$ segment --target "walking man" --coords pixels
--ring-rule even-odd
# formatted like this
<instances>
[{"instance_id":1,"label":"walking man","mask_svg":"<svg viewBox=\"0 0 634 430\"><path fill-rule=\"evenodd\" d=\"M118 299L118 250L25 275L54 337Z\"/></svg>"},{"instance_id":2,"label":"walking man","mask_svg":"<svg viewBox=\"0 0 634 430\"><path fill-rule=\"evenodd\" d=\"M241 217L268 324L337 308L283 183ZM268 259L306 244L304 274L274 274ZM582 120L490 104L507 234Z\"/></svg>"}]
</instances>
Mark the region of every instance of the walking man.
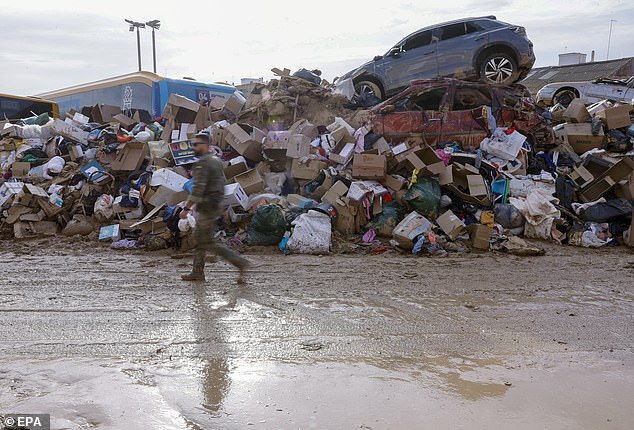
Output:
<instances>
[{"instance_id":1,"label":"walking man","mask_svg":"<svg viewBox=\"0 0 634 430\"><path fill-rule=\"evenodd\" d=\"M217 242L214 237L217 219L220 215L224 193L225 179L221 160L209 153L210 137L207 133L199 133L194 137L193 148L199 159L194 165L193 174L193 190L179 216L184 219L195 203L197 213L196 226L193 233L195 245L193 257L193 269L190 274L182 275L182 279L188 281L205 281L204 271L206 252L210 251L222 257L240 270L240 274L237 283L242 284L246 283L245 271L249 264L247 260Z\"/></svg>"}]
</instances>

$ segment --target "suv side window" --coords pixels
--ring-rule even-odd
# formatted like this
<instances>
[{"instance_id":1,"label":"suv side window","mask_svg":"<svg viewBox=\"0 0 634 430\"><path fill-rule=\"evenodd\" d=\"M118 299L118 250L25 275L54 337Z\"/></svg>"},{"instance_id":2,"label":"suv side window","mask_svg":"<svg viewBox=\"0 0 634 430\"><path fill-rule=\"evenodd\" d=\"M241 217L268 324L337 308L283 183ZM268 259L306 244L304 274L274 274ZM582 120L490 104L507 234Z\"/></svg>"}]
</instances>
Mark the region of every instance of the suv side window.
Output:
<instances>
[{"instance_id":1,"label":"suv side window","mask_svg":"<svg viewBox=\"0 0 634 430\"><path fill-rule=\"evenodd\" d=\"M402 51L406 52L427 45L431 43L432 37L432 31L425 31L414 35L407 39L402 46Z\"/></svg>"},{"instance_id":2,"label":"suv side window","mask_svg":"<svg viewBox=\"0 0 634 430\"><path fill-rule=\"evenodd\" d=\"M476 109L484 105L488 106L492 106L492 100L490 92L482 88L466 87L457 87L455 93L453 106L452 110L457 111Z\"/></svg>"},{"instance_id":3,"label":"suv side window","mask_svg":"<svg viewBox=\"0 0 634 430\"><path fill-rule=\"evenodd\" d=\"M466 24L465 22L466 30L466 34L474 33L482 30L482 27L474 22L467 22Z\"/></svg>"},{"instance_id":4,"label":"suv side window","mask_svg":"<svg viewBox=\"0 0 634 430\"><path fill-rule=\"evenodd\" d=\"M460 23L456 24L453 24L445 26L441 28L441 35L440 40L446 40L462 36L466 34L465 23Z\"/></svg>"}]
</instances>

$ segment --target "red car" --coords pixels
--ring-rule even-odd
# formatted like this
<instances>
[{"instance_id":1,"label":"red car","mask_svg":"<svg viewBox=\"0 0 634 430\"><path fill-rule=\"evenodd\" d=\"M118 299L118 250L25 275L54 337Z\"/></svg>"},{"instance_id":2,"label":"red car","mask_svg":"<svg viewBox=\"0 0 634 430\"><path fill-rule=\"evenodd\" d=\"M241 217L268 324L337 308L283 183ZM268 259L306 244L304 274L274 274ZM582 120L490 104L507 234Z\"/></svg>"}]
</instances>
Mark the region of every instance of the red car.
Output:
<instances>
[{"instance_id":1,"label":"red car","mask_svg":"<svg viewBox=\"0 0 634 430\"><path fill-rule=\"evenodd\" d=\"M516 84L509 86L463 81L447 78L443 79L413 81L409 88L371 109L370 118L374 132L382 135L394 144L406 141L423 142L433 146L440 142L456 141L462 143L463 148L477 148L485 137L490 135L485 106L490 107L497 127L514 127L523 134L529 136L544 125L543 117L535 110L535 105L528 90L524 86Z\"/></svg>"}]
</instances>

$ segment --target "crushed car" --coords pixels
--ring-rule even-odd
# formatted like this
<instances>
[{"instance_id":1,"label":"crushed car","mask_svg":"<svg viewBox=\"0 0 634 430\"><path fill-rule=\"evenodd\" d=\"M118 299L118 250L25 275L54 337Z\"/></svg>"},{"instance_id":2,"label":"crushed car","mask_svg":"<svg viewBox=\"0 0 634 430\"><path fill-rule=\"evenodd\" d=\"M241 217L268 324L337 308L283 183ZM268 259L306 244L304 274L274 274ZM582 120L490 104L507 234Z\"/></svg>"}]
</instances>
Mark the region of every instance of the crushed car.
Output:
<instances>
[{"instance_id":1,"label":"crushed car","mask_svg":"<svg viewBox=\"0 0 634 430\"><path fill-rule=\"evenodd\" d=\"M488 136L497 127L513 127L523 134L530 137L537 132L541 132L546 125L543 118L539 113L527 88L518 84L507 86L465 81L449 78L413 81L409 88L371 109L370 114L373 130L392 142L417 141L433 146L443 142L460 142L464 148L478 148L481 141Z\"/></svg>"},{"instance_id":2,"label":"crushed car","mask_svg":"<svg viewBox=\"0 0 634 430\"><path fill-rule=\"evenodd\" d=\"M537 102L543 105L548 106L554 105L558 103L564 106L568 106L573 99L580 98L587 105L605 100L609 100L626 103L631 103L634 98L634 76L627 79L601 78L588 82L560 82L548 84L541 88L536 95Z\"/></svg>"}]
</instances>

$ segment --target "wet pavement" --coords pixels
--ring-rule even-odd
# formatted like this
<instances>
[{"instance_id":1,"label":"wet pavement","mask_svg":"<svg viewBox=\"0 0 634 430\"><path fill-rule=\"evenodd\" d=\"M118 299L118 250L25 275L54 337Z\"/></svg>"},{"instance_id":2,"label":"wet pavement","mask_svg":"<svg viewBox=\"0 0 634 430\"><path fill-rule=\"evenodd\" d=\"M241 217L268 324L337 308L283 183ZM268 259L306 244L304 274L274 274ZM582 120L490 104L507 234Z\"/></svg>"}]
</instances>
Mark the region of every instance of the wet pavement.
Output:
<instances>
[{"instance_id":1,"label":"wet pavement","mask_svg":"<svg viewBox=\"0 0 634 430\"><path fill-rule=\"evenodd\" d=\"M233 282L237 272L222 262L207 266L207 284L183 283L178 277L189 268L189 261L170 259L168 255L117 251L81 242L51 240L20 243L6 242L0 257L0 413L50 413L54 429L429 429L631 429L634 421L634 330L634 254L626 249L596 250L549 246L545 257L522 258L498 254L467 254L438 259L408 257L395 254L374 256L342 255L319 257L248 254L254 265L247 287L237 287Z\"/></svg>"}]
</instances>

